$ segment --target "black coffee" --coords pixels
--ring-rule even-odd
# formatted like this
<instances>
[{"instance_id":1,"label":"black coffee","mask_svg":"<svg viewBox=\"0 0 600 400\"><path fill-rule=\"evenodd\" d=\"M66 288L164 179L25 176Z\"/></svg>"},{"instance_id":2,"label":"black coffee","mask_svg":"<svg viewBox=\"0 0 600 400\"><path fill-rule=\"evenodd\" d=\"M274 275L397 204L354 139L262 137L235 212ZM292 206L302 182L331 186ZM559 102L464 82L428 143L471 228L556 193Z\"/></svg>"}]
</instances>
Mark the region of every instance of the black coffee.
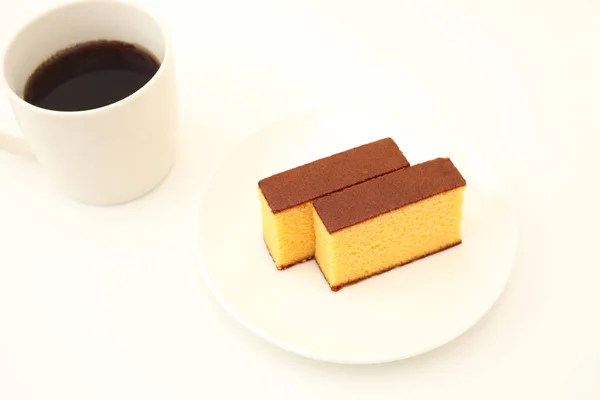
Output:
<instances>
[{"instance_id":1,"label":"black coffee","mask_svg":"<svg viewBox=\"0 0 600 400\"><path fill-rule=\"evenodd\" d=\"M29 79L25 87L24 96L25 101L42 108L59 111L80 111L102 107L126 98L144 86L159 69L160 64L153 55L134 45L118 41L94 41L80 44L61 51L39 66Z\"/></svg>"}]
</instances>

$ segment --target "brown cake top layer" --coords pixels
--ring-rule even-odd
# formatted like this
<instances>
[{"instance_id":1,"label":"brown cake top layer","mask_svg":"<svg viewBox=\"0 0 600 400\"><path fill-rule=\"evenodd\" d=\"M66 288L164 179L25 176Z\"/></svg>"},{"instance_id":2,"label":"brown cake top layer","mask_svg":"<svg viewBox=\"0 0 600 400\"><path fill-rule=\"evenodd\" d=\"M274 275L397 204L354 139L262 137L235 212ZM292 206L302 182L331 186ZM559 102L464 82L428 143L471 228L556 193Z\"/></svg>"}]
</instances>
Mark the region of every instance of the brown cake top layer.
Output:
<instances>
[{"instance_id":1,"label":"brown cake top layer","mask_svg":"<svg viewBox=\"0 0 600 400\"><path fill-rule=\"evenodd\" d=\"M394 141L390 138L386 138L347 150L277 174L259 181L258 185L272 212L276 213L299 205L356 184L410 165Z\"/></svg>"},{"instance_id":2,"label":"brown cake top layer","mask_svg":"<svg viewBox=\"0 0 600 400\"><path fill-rule=\"evenodd\" d=\"M343 229L352 226L383 214L441 193L455 189L466 185L466 181L449 158L439 158L402 169L319 199L313 203L315 209L330 234Z\"/></svg>"}]
</instances>

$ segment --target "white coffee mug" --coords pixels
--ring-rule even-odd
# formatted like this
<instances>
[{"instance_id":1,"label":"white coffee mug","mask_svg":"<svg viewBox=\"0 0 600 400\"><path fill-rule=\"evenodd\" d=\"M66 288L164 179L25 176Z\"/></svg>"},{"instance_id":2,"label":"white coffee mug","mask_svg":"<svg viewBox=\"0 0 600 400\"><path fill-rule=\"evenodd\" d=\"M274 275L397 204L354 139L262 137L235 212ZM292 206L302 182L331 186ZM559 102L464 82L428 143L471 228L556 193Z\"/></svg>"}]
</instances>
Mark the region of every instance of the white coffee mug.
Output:
<instances>
[{"instance_id":1,"label":"white coffee mug","mask_svg":"<svg viewBox=\"0 0 600 400\"><path fill-rule=\"evenodd\" d=\"M115 0L83 0L69 3L50 10L30 22L18 32L8 44L3 59L3 82L24 140L10 135L0 135L0 149L23 153L29 150L66 193L75 200L92 205L109 205L127 202L143 196L153 189L168 175L175 157L177 121L177 96L174 66L170 40L163 24L148 12L134 5ZM38 66L57 52L76 44L96 40L117 40L136 44L151 52L160 62L160 67L151 80L139 90L122 100L100 108L71 112L53 111L34 106L23 100L23 92L28 79Z\"/></svg>"}]
</instances>

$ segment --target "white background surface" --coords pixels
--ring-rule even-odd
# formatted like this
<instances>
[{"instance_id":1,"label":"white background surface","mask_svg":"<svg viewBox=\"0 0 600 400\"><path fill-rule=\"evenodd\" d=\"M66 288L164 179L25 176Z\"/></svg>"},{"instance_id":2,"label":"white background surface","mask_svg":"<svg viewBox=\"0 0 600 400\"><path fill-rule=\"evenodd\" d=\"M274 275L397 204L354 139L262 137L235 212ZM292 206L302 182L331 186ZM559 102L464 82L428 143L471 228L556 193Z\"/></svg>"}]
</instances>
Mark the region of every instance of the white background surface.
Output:
<instances>
[{"instance_id":1,"label":"white background surface","mask_svg":"<svg viewBox=\"0 0 600 400\"><path fill-rule=\"evenodd\" d=\"M600 223L597 155L600 150L600 4L592 1L424 1L420 2L315 0L234 0L189 2L156 0L143 3L162 13L172 30L180 83L182 128L179 160L168 180L150 196L122 207L94 208L76 204L63 197L35 164L0 153L0 399L159 399L238 398L254 395L264 398L555 399L599 399L600 395L600 269L597 253ZM418 358L376 366L343 366L310 361L281 351L243 330L218 306L201 279L194 254L193 232L197 198L214 163L243 136L281 117L316 106L349 101L380 101L404 107L422 100L434 109L440 127L484 147L488 158L505 173L517 204L521 237L514 274L495 308L474 328L450 344ZM26 0L0 5L0 44L30 16L55 3L50 0ZM4 97L0 103L0 130L17 131Z\"/></svg>"}]
</instances>

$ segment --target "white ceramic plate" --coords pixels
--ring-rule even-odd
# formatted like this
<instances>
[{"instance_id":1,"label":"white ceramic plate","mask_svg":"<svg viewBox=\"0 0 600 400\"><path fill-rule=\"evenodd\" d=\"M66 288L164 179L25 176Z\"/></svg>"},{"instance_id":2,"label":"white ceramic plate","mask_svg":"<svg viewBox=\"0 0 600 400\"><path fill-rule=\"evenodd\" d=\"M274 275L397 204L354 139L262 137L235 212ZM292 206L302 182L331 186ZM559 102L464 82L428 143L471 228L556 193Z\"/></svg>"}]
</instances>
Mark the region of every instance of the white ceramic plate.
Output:
<instances>
[{"instance_id":1,"label":"white ceramic plate","mask_svg":"<svg viewBox=\"0 0 600 400\"><path fill-rule=\"evenodd\" d=\"M431 350L452 340L473 326L491 307L502 291L511 272L517 241L516 221L509 200L497 178L478 153L433 131L421 129L407 118L390 118L352 111L324 111L309 113L284 120L250 136L216 169L200 204L198 227L198 251L202 272L211 290L226 310L246 328L283 349L311 358L340 363L375 363L402 359ZM412 164L440 156L450 156L468 182L464 203L463 244L456 247L345 288L336 293L331 292L314 261L307 262L283 271L277 271L263 243L256 183L263 177L318 158L387 136L394 139Z\"/></svg>"}]
</instances>

